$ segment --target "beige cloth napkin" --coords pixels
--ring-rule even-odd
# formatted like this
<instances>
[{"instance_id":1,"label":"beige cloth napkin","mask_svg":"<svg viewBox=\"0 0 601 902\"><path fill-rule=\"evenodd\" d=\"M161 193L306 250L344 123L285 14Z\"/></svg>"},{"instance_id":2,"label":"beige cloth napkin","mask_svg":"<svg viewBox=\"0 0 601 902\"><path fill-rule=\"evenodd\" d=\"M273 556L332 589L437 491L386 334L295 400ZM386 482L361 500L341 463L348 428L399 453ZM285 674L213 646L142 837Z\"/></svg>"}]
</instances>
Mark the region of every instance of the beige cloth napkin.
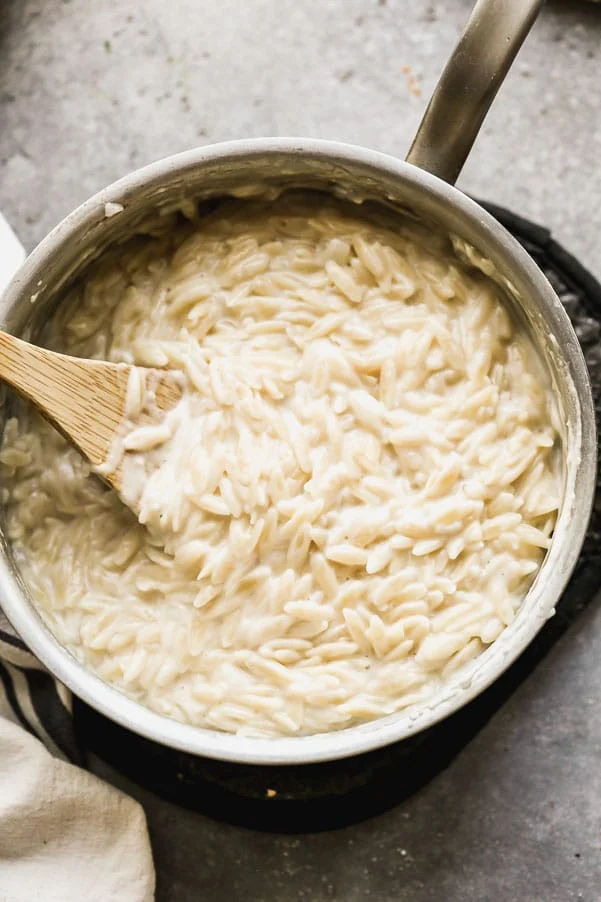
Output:
<instances>
[{"instance_id":1,"label":"beige cloth napkin","mask_svg":"<svg viewBox=\"0 0 601 902\"><path fill-rule=\"evenodd\" d=\"M6 718L0 718L0 902L116 902L151 902L154 898L154 869L143 809L137 803L92 775L51 755L38 740Z\"/></svg>"}]
</instances>

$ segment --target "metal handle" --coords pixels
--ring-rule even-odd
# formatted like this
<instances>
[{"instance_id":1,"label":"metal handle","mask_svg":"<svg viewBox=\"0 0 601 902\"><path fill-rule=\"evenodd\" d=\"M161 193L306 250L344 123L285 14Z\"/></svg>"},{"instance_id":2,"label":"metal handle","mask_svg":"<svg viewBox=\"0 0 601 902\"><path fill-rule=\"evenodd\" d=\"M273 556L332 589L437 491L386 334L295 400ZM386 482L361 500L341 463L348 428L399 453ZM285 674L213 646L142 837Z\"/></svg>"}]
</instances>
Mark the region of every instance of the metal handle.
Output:
<instances>
[{"instance_id":1,"label":"metal handle","mask_svg":"<svg viewBox=\"0 0 601 902\"><path fill-rule=\"evenodd\" d=\"M456 181L491 104L521 45L545 0L478 0L462 35L444 70L428 106L406 160L410 163L430 172L452 184Z\"/></svg>"}]
</instances>

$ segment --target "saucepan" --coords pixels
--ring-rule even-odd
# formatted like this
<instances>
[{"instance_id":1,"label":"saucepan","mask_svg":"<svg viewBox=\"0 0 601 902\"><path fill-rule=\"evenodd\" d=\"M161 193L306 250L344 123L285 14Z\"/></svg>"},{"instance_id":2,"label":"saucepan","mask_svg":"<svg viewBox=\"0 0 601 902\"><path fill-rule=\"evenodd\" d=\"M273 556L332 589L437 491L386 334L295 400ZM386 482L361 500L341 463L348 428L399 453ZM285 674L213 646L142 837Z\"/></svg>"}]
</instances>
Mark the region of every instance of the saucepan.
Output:
<instances>
[{"instance_id":1,"label":"saucepan","mask_svg":"<svg viewBox=\"0 0 601 902\"><path fill-rule=\"evenodd\" d=\"M596 441L592 395L582 353L566 313L549 283L521 246L484 209L453 186L489 106L522 41L538 13L542 0L479 0L441 79L405 162L365 148L324 141L286 138L245 140L195 149L163 160L130 174L93 197L70 215L34 250L3 296L0 307L1 328L34 338L75 280L79 280L93 261L144 227L154 217L183 203L225 194L244 195L295 186L315 188L359 200L373 200L434 223L483 263L528 331L552 381L563 426L563 500L550 550L515 620L485 652L424 704L401 713L336 732L296 738L250 739L179 723L144 708L82 666L52 635L40 617L5 544L0 555L0 598L3 609L26 643L51 672L84 701L114 721L164 745L203 756L251 764L297 764L330 760L358 754L405 738L451 714L479 694L515 660L551 616L576 563L586 530L595 487Z\"/></svg>"}]
</instances>

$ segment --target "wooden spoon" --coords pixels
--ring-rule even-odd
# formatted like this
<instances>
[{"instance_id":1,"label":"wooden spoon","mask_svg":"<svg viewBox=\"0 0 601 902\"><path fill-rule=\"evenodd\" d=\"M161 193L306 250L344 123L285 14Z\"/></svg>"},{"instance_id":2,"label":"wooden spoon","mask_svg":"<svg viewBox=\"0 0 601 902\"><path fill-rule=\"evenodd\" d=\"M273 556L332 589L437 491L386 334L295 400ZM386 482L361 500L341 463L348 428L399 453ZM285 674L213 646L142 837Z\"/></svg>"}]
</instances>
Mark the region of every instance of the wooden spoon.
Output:
<instances>
[{"instance_id":1,"label":"wooden spoon","mask_svg":"<svg viewBox=\"0 0 601 902\"><path fill-rule=\"evenodd\" d=\"M97 467L105 462L117 434L125 419L126 395L132 365L72 357L37 347L0 330L0 377L23 397L32 402L49 421ZM152 375L153 389L158 415L172 408L180 398L182 391L178 376L174 371L137 367L141 374ZM121 494L121 471L118 466L113 473L103 474L103 478Z\"/></svg>"}]
</instances>

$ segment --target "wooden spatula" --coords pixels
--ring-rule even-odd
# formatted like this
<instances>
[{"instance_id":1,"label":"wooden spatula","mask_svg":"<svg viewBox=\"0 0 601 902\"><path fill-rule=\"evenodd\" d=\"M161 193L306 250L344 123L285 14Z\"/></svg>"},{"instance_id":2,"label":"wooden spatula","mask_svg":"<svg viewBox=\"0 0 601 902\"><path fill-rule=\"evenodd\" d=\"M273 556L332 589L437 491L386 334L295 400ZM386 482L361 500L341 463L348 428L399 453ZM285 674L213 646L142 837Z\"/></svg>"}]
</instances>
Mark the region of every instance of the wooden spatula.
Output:
<instances>
[{"instance_id":1,"label":"wooden spatula","mask_svg":"<svg viewBox=\"0 0 601 902\"><path fill-rule=\"evenodd\" d=\"M127 387L132 367L126 364L118 364L97 360L75 358L38 347L0 330L0 378L37 407L40 412L97 467L105 462L118 431L123 425L125 418ZM180 398L182 390L178 375L172 370L137 368L147 375L151 374L156 408L159 414L172 408ZM121 471L118 467L113 473L102 475L119 493Z\"/></svg>"}]
</instances>

